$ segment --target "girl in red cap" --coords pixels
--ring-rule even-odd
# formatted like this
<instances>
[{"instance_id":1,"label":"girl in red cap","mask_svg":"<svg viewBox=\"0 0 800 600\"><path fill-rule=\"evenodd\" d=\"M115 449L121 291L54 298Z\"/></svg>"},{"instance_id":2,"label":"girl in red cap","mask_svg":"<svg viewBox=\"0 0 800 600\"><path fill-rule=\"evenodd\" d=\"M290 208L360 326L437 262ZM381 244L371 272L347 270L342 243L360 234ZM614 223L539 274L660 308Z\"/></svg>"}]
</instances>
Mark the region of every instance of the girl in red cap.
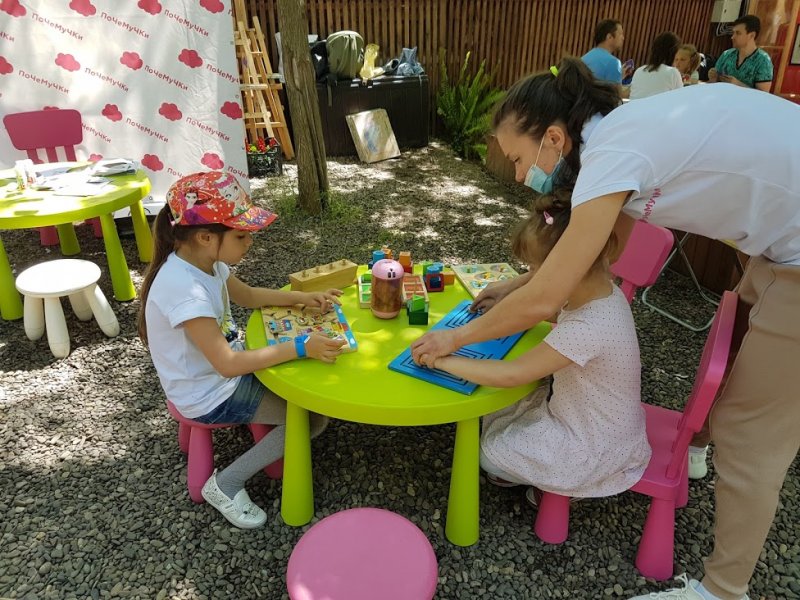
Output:
<instances>
[{"instance_id":1,"label":"girl in red cap","mask_svg":"<svg viewBox=\"0 0 800 600\"><path fill-rule=\"evenodd\" d=\"M202 496L238 528L254 528L265 524L266 513L251 501L243 485L251 476L283 456L286 402L268 389L253 375L254 371L304 356L334 363L343 342L318 335L255 350L245 350L230 312L230 300L246 308L302 304L326 311L338 302L339 290L309 293L250 287L232 274L229 266L238 263L253 244L251 232L261 230L274 221L277 215L252 205L249 197L233 176L219 171L189 174L172 185L154 225L155 252L142 286L138 329L140 337L148 347L165 394L183 416L204 423L259 423L277 425L270 433L220 473L214 472L202 490ZM311 413L311 437L319 434L328 423L324 417Z\"/></svg>"}]
</instances>

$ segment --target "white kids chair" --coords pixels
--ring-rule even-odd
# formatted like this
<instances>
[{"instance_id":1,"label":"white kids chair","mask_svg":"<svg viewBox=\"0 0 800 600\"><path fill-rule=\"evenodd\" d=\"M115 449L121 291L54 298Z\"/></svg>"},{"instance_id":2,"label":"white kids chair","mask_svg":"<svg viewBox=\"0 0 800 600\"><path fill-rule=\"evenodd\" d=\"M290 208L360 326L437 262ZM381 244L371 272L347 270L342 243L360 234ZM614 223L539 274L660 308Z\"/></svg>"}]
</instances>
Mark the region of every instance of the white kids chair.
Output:
<instances>
[{"instance_id":1,"label":"white kids chair","mask_svg":"<svg viewBox=\"0 0 800 600\"><path fill-rule=\"evenodd\" d=\"M97 265L89 261L73 259L60 259L39 264L25 270L16 279L16 288L24 297L24 330L30 340L40 340L46 329L48 342L53 355L58 358L66 357L70 351L70 341L63 310L60 301L61 296L68 296L73 311L80 320L87 321L93 316L104 333L110 337L118 336L120 328L116 317L106 298L97 283L101 273Z\"/></svg>"}]
</instances>

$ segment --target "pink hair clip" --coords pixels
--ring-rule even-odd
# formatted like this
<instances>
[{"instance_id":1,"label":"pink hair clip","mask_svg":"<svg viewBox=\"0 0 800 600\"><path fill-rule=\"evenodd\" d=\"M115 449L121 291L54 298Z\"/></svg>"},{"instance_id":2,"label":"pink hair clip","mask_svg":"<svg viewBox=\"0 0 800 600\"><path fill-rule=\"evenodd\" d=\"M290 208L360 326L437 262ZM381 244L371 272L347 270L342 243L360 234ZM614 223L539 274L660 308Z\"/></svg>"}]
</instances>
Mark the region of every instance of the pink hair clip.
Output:
<instances>
[{"instance_id":1,"label":"pink hair clip","mask_svg":"<svg viewBox=\"0 0 800 600\"><path fill-rule=\"evenodd\" d=\"M543 211L544 220L547 225L553 225L554 221L554 219L547 211Z\"/></svg>"}]
</instances>

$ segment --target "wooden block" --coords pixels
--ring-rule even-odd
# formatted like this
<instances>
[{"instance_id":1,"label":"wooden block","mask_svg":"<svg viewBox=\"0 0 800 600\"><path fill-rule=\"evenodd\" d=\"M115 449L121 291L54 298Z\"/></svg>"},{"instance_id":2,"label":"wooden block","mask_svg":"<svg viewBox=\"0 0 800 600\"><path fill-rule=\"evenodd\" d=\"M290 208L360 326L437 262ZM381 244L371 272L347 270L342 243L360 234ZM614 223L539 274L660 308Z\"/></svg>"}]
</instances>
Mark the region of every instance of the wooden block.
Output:
<instances>
[{"instance_id":1,"label":"wooden block","mask_svg":"<svg viewBox=\"0 0 800 600\"><path fill-rule=\"evenodd\" d=\"M343 289L355 283L357 265L345 258L328 264L310 268L288 275L292 290L305 292L314 291L324 291L331 288Z\"/></svg>"},{"instance_id":2,"label":"wooden block","mask_svg":"<svg viewBox=\"0 0 800 600\"><path fill-rule=\"evenodd\" d=\"M367 273L358 276L358 291L357 289L359 306L367 309L371 307L371 274Z\"/></svg>"},{"instance_id":3,"label":"wooden block","mask_svg":"<svg viewBox=\"0 0 800 600\"><path fill-rule=\"evenodd\" d=\"M445 285L453 285L455 280L455 273L451 271L444 271L446 272L442 273Z\"/></svg>"}]
</instances>

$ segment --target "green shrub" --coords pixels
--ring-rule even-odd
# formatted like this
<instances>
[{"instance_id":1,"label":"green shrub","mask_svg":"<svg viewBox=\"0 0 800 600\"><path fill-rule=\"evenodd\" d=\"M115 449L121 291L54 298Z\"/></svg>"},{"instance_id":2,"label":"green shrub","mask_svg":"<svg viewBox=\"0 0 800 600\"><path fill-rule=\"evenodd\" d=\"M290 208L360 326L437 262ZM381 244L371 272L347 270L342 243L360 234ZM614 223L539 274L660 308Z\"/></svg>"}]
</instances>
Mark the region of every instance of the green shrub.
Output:
<instances>
[{"instance_id":1,"label":"green shrub","mask_svg":"<svg viewBox=\"0 0 800 600\"><path fill-rule=\"evenodd\" d=\"M448 142L455 152L464 158L483 158L485 154L485 137L491 126L492 109L496 103L504 97L505 92L491 86L493 75L485 73L485 61L482 61L476 75L471 75L467 73L471 52L467 53L456 82L451 82L447 73L444 49L440 49L439 56L440 80L440 88L437 94L437 114L441 117Z\"/></svg>"}]
</instances>

